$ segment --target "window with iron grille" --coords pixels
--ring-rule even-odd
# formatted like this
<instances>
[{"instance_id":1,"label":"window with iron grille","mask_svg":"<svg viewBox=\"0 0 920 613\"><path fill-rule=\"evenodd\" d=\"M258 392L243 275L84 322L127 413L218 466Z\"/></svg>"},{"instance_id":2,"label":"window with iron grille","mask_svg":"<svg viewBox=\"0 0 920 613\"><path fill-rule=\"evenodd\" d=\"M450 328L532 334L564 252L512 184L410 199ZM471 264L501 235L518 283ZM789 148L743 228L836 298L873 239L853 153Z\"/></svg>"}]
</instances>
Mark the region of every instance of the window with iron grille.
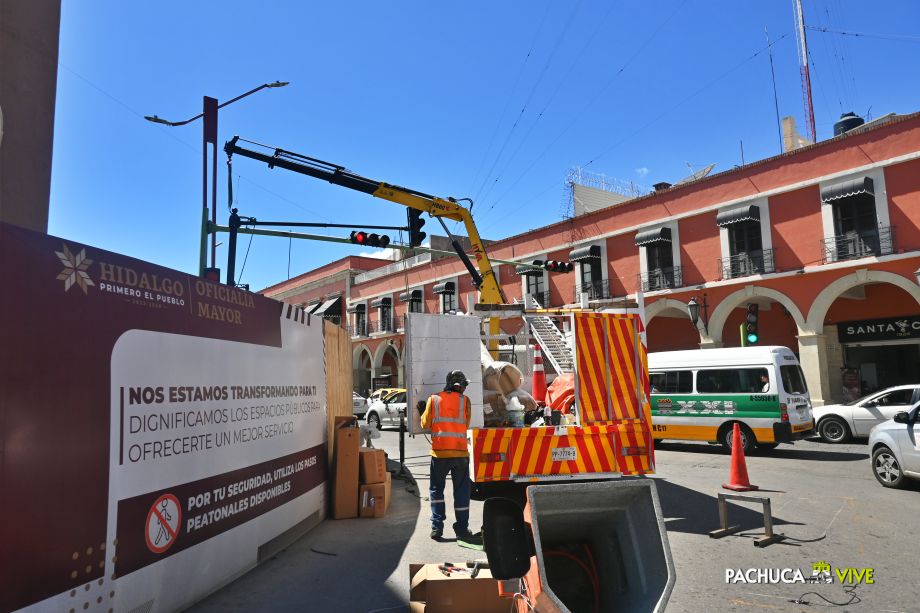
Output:
<instances>
[{"instance_id":1,"label":"window with iron grille","mask_svg":"<svg viewBox=\"0 0 920 613\"><path fill-rule=\"evenodd\" d=\"M456 296L453 292L448 294L441 294L441 313L447 313L451 311L456 311L457 307Z\"/></svg>"},{"instance_id":2,"label":"window with iron grille","mask_svg":"<svg viewBox=\"0 0 920 613\"><path fill-rule=\"evenodd\" d=\"M673 259L672 246L670 242L659 241L646 246L646 256L647 268L649 272L660 270L668 270L673 268Z\"/></svg>"},{"instance_id":3,"label":"window with iron grille","mask_svg":"<svg viewBox=\"0 0 920 613\"><path fill-rule=\"evenodd\" d=\"M540 274L538 275L528 275L526 278L527 293L533 296L542 294L545 290L544 274Z\"/></svg>"},{"instance_id":4,"label":"window with iron grille","mask_svg":"<svg viewBox=\"0 0 920 613\"><path fill-rule=\"evenodd\" d=\"M737 256L745 254L754 254L762 251L762 247L761 226L759 221L748 220L746 221L732 224L728 227L730 252L731 256Z\"/></svg>"},{"instance_id":5,"label":"window with iron grille","mask_svg":"<svg viewBox=\"0 0 920 613\"><path fill-rule=\"evenodd\" d=\"M594 284L602 279L602 269L599 261L585 261L581 263L581 282L583 286L589 287L593 287Z\"/></svg>"}]
</instances>

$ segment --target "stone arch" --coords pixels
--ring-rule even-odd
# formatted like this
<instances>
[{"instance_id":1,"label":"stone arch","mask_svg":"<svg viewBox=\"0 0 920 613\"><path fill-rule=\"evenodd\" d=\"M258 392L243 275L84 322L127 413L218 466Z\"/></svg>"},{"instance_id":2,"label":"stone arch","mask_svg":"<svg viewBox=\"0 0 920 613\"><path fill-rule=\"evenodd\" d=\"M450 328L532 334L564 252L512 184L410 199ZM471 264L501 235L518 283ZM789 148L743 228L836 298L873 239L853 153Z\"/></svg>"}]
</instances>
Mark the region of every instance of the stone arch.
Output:
<instances>
[{"instance_id":1,"label":"stone arch","mask_svg":"<svg viewBox=\"0 0 920 613\"><path fill-rule=\"evenodd\" d=\"M353 350L353 385L355 390L360 394L365 394L371 385L374 369L373 357L368 347L365 344L361 343L355 346Z\"/></svg>"},{"instance_id":2,"label":"stone arch","mask_svg":"<svg viewBox=\"0 0 920 613\"><path fill-rule=\"evenodd\" d=\"M668 298L666 299L660 299L646 306L645 313L646 321L644 322L646 326L652 319L668 309L674 309L678 310L687 316L688 321L689 319L689 315L686 304L677 300Z\"/></svg>"},{"instance_id":3,"label":"stone arch","mask_svg":"<svg viewBox=\"0 0 920 613\"><path fill-rule=\"evenodd\" d=\"M683 349L697 348L708 342L703 330L702 322L697 323L695 334L686 303L673 299L668 298L656 300L645 307L645 341L649 351L665 351ZM667 321L661 321L652 327L652 320L670 311L677 311L681 316L674 318L659 318L663 320L683 320L684 323L675 326ZM667 333L663 337L659 326L665 326ZM692 346L685 346L684 342L689 342ZM664 342L665 337L668 341Z\"/></svg>"},{"instance_id":4,"label":"stone arch","mask_svg":"<svg viewBox=\"0 0 920 613\"><path fill-rule=\"evenodd\" d=\"M365 367L362 364L362 354L366 354L368 359L368 366L373 369L373 357L368 347L365 344L361 343L356 345L353 351L353 368L357 369Z\"/></svg>"},{"instance_id":5,"label":"stone arch","mask_svg":"<svg viewBox=\"0 0 920 613\"><path fill-rule=\"evenodd\" d=\"M837 298L845 292L853 288L870 283L889 283L902 289L909 294L920 304L920 287L915 282L897 274L885 271L862 269L834 281L821 291L814 300L808 313L807 325L810 330L817 332L822 331L825 319L829 310Z\"/></svg>"},{"instance_id":6,"label":"stone arch","mask_svg":"<svg viewBox=\"0 0 920 613\"><path fill-rule=\"evenodd\" d=\"M790 297L774 289L752 285L748 285L722 299L714 310L708 326L710 338L715 342L720 343L723 338L723 329L733 310L745 302L756 297L767 298L777 302L786 308L796 324L799 334L805 333L806 321L800 309Z\"/></svg>"},{"instance_id":7,"label":"stone arch","mask_svg":"<svg viewBox=\"0 0 920 613\"><path fill-rule=\"evenodd\" d=\"M374 354L373 364L375 376L382 376L382 369L385 355L390 352L394 358L396 366L396 372L390 373L397 376L394 385L402 385L403 379L403 368L402 357L398 348L394 345L391 345L385 341L379 344Z\"/></svg>"}]
</instances>

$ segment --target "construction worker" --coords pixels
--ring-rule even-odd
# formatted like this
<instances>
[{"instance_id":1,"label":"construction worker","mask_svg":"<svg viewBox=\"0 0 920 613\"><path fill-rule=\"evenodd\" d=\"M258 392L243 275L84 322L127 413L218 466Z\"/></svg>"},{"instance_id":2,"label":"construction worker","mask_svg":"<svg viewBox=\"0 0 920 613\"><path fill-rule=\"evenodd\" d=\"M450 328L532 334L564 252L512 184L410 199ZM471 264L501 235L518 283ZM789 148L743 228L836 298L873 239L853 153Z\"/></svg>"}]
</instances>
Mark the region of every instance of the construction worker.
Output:
<instances>
[{"instance_id":1,"label":"construction worker","mask_svg":"<svg viewBox=\"0 0 920 613\"><path fill-rule=\"evenodd\" d=\"M431 539L441 540L446 513L445 492L446 476L450 474L453 485L455 522L453 528L458 541L470 540L472 536L468 529L471 485L469 474L469 453L467 445L466 433L471 417L471 402L464 394L469 382L463 372L454 369L447 376L444 391L429 397L421 421L422 427L431 431L432 444L430 470L430 498L432 514Z\"/></svg>"}]
</instances>

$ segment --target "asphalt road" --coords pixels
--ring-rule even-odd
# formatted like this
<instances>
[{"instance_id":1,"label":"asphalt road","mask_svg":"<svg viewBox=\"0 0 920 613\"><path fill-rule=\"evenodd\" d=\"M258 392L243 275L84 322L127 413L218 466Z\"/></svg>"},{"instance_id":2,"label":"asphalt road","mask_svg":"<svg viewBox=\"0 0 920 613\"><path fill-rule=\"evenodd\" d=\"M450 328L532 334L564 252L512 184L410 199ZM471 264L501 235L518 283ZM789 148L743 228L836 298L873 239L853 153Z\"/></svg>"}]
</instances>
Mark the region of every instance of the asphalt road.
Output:
<instances>
[{"instance_id":1,"label":"asphalt road","mask_svg":"<svg viewBox=\"0 0 920 613\"><path fill-rule=\"evenodd\" d=\"M865 443L830 446L817 441L806 441L751 455L746 459L750 478L772 502L775 529L791 539L762 549L754 547L753 540L764 533L760 505L731 505L729 522L742 524L743 532L721 539L709 539L708 532L718 527L717 494L728 477L730 457L715 446L691 443L665 443L656 450L656 481L678 578L667 611L811 611L822 610L904 612L920 610L920 587L914 577L920 546L920 485L904 491L881 488L872 475ZM327 520L289 548L194 607L194 611L342 611L377 612L407 610L410 562L464 561L478 555L449 541L439 543L429 540L428 477L428 442L422 437L406 439L406 468L418 482L395 481L393 502L388 517L378 520ZM821 586L726 583L726 569L792 568L810 577L813 563L825 560L833 569L873 568L874 584L861 584L848 593L839 581ZM386 430L373 444L388 451L392 469L398 468L398 432ZM471 527L475 530L481 523L482 503L472 502ZM809 605L789 602L809 591L818 591L805 597ZM819 597L838 603L849 605L835 608ZM448 524L452 503L448 498Z\"/></svg>"}]
</instances>

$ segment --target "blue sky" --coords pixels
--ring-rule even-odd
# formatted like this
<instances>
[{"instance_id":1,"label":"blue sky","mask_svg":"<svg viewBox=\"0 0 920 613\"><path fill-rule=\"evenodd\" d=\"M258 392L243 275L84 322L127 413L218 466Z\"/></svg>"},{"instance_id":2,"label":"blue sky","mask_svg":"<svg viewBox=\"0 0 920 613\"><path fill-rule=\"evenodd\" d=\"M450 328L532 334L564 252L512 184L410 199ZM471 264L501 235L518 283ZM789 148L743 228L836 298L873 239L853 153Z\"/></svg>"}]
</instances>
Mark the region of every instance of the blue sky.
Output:
<instances>
[{"instance_id":1,"label":"blue sky","mask_svg":"<svg viewBox=\"0 0 920 613\"><path fill-rule=\"evenodd\" d=\"M265 90L220 111L219 143L236 135L336 163L362 175L436 195L475 198L473 214L483 237L501 238L557 221L564 212L565 175L575 167L646 187L660 181L673 182L712 162L722 171L741 163L741 145L747 162L778 154L780 147L764 28L770 33L780 115L794 115L803 134L803 108L791 1L670 0L658 2L569 1L495 2L174 2L142 3L90 0L63 3L49 232L181 270L196 273L201 199L201 124L168 128L143 121L147 114L180 121L201 112L203 94L225 101L267 81L291 81L286 88ZM841 111L878 115L919 111L920 83L914 77L920 64L920 3L910 0L879 0L870 4L847 0L804 0L807 24L877 37L808 32L818 138L828 138ZM264 220L405 225L404 207L250 160L234 158L233 184L239 212ZM291 276L361 249L333 243L254 237L240 281L258 289L287 278L289 261ZM228 219L224 152L219 153L218 220ZM226 236L222 235L217 265L226 270ZM241 236L238 271L250 240ZM316 232L347 237L347 229Z\"/></svg>"}]
</instances>

